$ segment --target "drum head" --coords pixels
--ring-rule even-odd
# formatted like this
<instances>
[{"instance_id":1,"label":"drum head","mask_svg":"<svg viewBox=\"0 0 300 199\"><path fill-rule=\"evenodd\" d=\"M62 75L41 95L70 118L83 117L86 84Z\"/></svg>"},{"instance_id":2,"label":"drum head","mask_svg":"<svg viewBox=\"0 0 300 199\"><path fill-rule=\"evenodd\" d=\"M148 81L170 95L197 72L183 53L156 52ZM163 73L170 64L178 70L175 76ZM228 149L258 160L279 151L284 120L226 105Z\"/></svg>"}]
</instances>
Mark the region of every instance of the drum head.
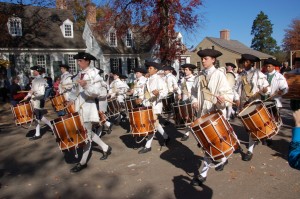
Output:
<instances>
[{"instance_id":1,"label":"drum head","mask_svg":"<svg viewBox=\"0 0 300 199\"><path fill-rule=\"evenodd\" d=\"M226 75L227 80L231 88L235 85L235 77L234 73L230 72L227 72Z\"/></svg>"}]
</instances>

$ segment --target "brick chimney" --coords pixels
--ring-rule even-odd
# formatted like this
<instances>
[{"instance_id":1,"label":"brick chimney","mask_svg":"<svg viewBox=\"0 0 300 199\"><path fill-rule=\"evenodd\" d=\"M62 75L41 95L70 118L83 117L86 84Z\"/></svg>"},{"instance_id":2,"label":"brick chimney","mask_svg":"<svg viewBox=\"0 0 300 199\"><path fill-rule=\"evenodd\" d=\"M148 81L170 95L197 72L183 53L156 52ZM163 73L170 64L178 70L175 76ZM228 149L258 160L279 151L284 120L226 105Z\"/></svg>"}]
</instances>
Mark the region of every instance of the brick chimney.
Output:
<instances>
[{"instance_id":1,"label":"brick chimney","mask_svg":"<svg viewBox=\"0 0 300 199\"><path fill-rule=\"evenodd\" d=\"M226 29L222 30L220 32L220 39L230 40L230 31Z\"/></svg>"},{"instance_id":2,"label":"brick chimney","mask_svg":"<svg viewBox=\"0 0 300 199\"><path fill-rule=\"evenodd\" d=\"M86 10L86 20L90 23L94 23L98 22L96 20L96 5L93 3L89 3L85 6Z\"/></svg>"},{"instance_id":3,"label":"brick chimney","mask_svg":"<svg viewBox=\"0 0 300 199\"><path fill-rule=\"evenodd\" d=\"M56 8L59 9L66 10L67 9L67 5L66 0L56 0Z\"/></svg>"}]
</instances>

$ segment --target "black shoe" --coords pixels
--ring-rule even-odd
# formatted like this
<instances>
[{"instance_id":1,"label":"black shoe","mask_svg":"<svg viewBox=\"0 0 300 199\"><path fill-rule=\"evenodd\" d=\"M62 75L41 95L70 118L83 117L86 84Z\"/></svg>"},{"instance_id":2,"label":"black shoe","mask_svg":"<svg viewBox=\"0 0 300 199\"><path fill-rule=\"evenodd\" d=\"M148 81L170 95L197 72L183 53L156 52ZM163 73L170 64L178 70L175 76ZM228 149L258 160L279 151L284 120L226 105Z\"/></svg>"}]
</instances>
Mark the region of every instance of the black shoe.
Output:
<instances>
[{"instance_id":1,"label":"black shoe","mask_svg":"<svg viewBox=\"0 0 300 199\"><path fill-rule=\"evenodd\" d=\"M112 149L110 146L108 146L108 150L105 152L103 152L103 156L99 159L102 160L106 160L111 153Z\"/></svg>"},{"instance_id":2,"label":"black shoe","mask_svg":"<svg viewBox=\"0 0 300 199\"><path fill-rule=\"evenodd\" d=\"M171 122L167 121L163 124L165 125L169 125L170 123Z\"/></svg>"},{"instance_id":3,"label":"black shoe","mask_svg":"<svg viewBox=\"0 0 300 199\"><path fill-rule=\"evenodd\" d=\"M215 171L221 171L225 168L223 167L228 164L228 160L227 159L224 163L216 167L215 166Z\"/></svg>"},{"instance_id":4,"label":"black shoe","mask_svg":"<svg viewBox=\"0 0 300 199\"><path fill-rule=\"evenodd\" d=\"M146 147L142 148L139 152L138 150L138 154L143 154L148 152L151 151L151 148L147 148Z\"/></svg>"},{"instance_id":5,"label":"black shoe","mask_svg":"<svg viewBox=\"0 0 300 199\"><path fill-rule=\"evenodd\" d=\"M106 134L111 134L112 128L112 123L111 123L107 130Z\"/></svg>"},{"instance_id":6,"label":"black shoe","mask_svg":"<svg viewBox=\"0 0 300 199\"><path fill-rule=\"evenodd\" d=\"M86 168L87 166L87 164L82 165L79 163L77 163L71 170L70 168L70 172L75 173L80 171Z\"/></svg>"},{"instance_id":7,"label":"black shoe","mask_svg":"<svg viewBox=\"0 0 300 199\"><path fill-rule=\"evenodd\" d=\"M164 139L164 145L167 146L168 146L168 145L170 141L170 137L166 138L168 139Z\"/></svg>"},{"instance_id":8,"label":"black shoe","mask_svg":"<svg viewBox=\"0 0 300 199\"><path fill-rule=\"evenodd\" d=\"M267 146L271 146L273 143L272 139L266 139L266 142Z\"/></svg>"},{"instance_id":9,"label":"black shoe","mask_svg":"<svg viewBox=\"0 0 300 199\"><path fill-rule=\"evenodd\" d=\"M193 178L190 184L193 186L200 186L206 181L206 177L202 177L201 175L197 177L195 177Z\"/></svg>"},{"instance_id":10,"label":"black shoe","mask_svg":"<svg viewBox=\"0 0 300 199\"><path fill-rule=\"evenodd\" d=\"M29 138L29 140L36 140L41 138L41 136L38 136L34 135L34 136Z\"/></svg>"},{"instance_id":11,"label":"black shoe","mask_svg":"<svg viewBox=\"0 0 300 199\"><path fill-rule=\"evenodd\" d=\"M181 139L181 141L185 141L188 140L189 136L188 135L184 135Z\"/></svg>"},{"instance_id":12,"label":"black shoe","mask_svg":"<svg viewBox=\"0 0 300 199\"><path fill-rule=\"evenodd\" d=\"M248 151L243 157L242 160L245 161L250 161L252 159L253 155L252 153Z\"/></svg>"}]
</instances>

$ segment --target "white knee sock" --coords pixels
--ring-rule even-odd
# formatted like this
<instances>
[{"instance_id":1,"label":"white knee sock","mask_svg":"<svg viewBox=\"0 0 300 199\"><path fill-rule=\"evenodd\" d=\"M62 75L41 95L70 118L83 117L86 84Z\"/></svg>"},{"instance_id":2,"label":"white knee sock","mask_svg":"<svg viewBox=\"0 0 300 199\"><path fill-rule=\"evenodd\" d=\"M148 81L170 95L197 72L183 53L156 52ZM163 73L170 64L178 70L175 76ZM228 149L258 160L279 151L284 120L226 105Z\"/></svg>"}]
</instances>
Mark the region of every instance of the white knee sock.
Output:
<instances>
[{"instance_id":1,"label":"white knee sock","mask_svg":"<svg viewBox=\"0 0 300 199\"><path fill-rule=\"evenodd\" d=\"M36 128L35 136L40 136L40 121L39 120L37 125Z\"/></svg>"},{"instance_id":2,"label":"white knee sock","mask_svg":"<svg viewBox=\"0 0 300 199\"><path fill-rule=\"evenodd\" d=\"M168 136L165 132L162 126L160 125L162 124L158 124L156 127L158 132L162 135L165 140L166 138L167 140Z\"/></svg>"},{"instance_id":3,"label":"white knee sock","mask_svg":"<svg viewBox=\"0 0 300 199\"><path fill-rule=\"evenodd\" d=\"M43 116L41 120L43 122L49 126L52 130L53 132L53 127L49 120L45 117Z\"/></svg>"},{"instance_id":4,"label":"white knee sock","mask_svg":"<svg viewBox=\"0 0 300 199\"><path fill-rule=\"evenodd\" d=\"M150 135L148 135L148 141L146 143L145 148L151 148L151 145L154 137L154 133Z\"/></svg>"},{"instance_id":5,"label":"white knee sock","mask_svg":"<svg viewBox=\"0 0 300 199\"><path fill-rule=\"evenodd\" d=\"M255 144L255 142L252 138L250 134L249 136L249 144L248 151L252 153L253 153L254 148Z\"/></svg>"}]
</instances>

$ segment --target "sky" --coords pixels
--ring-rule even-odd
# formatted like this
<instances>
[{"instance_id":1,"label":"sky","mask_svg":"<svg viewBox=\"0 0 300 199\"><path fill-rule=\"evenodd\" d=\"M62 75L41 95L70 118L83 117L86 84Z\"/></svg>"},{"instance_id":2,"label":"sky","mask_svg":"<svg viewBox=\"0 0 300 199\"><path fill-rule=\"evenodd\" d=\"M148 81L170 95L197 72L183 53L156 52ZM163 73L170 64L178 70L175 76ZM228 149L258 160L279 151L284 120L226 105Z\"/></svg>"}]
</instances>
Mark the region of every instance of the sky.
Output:
<instances>
[{"instance_id":1,"label":"sky","mask_svg":"<svg viewBox=\"0 0 300 199\"><path fill-rule=\"evenodd\" d=\"M184 43L189 47L198 45L205 37L213 37L220 38L220 30L226 29L230 30L230 40L237 40L250 47L253 36L251 33L253 22L261 10L267 16L273 26L273 33L271 36L277 41L277 45L281 46L285 32L284 30L289 28L293 19L297 18L300 19L300 0L228 0L203 0L203 5L197 11L202 17L200 24L200 28L194 33L189 32L189 33L182 32Z\"/></svg>"}]
</instances>

